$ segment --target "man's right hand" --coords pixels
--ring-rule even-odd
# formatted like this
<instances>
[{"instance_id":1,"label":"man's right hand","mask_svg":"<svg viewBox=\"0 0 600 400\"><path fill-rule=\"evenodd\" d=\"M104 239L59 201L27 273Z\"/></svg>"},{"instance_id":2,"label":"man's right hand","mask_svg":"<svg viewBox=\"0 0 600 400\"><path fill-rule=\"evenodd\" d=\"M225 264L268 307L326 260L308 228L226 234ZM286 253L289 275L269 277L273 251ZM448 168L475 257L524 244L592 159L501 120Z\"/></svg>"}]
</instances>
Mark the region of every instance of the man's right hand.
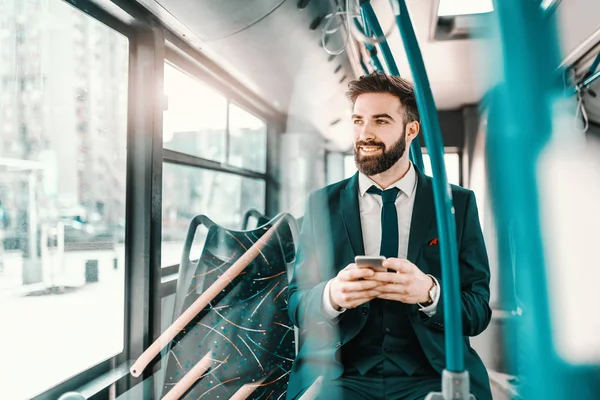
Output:
<instances>
[{"instance_id":1,"label":"man's right hand","mask_svg":"<svg viewBox=\"0 0 600 400\"><path fill-rule=\"evenodd\" d=\"M357 268L356 264L351 264L339 272L337 276L331 280L330 289L330 301L332 306L338 311L344 308L349 309L354 308L375 298L382 293L375 289L383 283L368 278L374 277L374 272L368 268Z\"/></svg>"}]
</instances>

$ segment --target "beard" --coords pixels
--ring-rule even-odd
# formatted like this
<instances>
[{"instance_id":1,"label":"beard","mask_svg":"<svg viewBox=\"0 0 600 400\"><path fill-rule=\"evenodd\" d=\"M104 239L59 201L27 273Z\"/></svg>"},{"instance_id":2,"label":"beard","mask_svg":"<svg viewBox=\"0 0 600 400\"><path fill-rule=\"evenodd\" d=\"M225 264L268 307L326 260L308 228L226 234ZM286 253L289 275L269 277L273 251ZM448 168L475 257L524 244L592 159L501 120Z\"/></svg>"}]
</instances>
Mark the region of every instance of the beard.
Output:
<instances>
[{"instance_id":1,"label":"beard","mask_svg":"<svg viewBox=\"0 0 600 400\"><path fill-rule=\"evenodd\" d=\"M355 143L354 150L354 157L356 166L359 171L367 176L371 176L379 174L388 170L403 156L406 150L406 136L404 132L400 139L389 147L389 150L382 142L374 141L359 141ZM382 151L382 153L370 155L363 152L361 153L359 149L360 146L364 146L379 147Z\"/></svg>"}]
</instances>

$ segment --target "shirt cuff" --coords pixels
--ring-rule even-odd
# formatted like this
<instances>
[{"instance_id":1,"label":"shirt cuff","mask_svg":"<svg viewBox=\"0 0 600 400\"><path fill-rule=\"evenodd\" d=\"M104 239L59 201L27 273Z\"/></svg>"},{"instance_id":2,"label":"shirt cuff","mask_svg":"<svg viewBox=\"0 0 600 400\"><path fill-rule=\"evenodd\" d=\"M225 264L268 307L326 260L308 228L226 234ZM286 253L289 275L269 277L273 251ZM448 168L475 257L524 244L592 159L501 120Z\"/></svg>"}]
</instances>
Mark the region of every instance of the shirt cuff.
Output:
<instances>
[{"instance_id":1,"label":"shirt cuff","mask_svg":"<svg viewBox=\"0 0 600 400\"><path fill-rule=\"evenodd\" d=\"M438 305L441 294L441 287L439 283L435 277L431 275L427 275L429 276L433 279L437 288L433 302L431 305L424 307L419 304L420 308L420 311L424 313L429 317L431 317L435 315L437 310L437 305Z\"/></svg>"},{"instance_id":2,"label":"shirt cuff","mask_svg":"<svg viewBox=\"0 0 600 400\"><path fill-rule=\"evenodd\" d=\"M322 310L326 317L333 320L343 313L347 309L343 309L339 311L334 308L331 304L330 299L330 291L331 279L326 285L323 292L322 305Z\"/></svg>"}]
</instances>

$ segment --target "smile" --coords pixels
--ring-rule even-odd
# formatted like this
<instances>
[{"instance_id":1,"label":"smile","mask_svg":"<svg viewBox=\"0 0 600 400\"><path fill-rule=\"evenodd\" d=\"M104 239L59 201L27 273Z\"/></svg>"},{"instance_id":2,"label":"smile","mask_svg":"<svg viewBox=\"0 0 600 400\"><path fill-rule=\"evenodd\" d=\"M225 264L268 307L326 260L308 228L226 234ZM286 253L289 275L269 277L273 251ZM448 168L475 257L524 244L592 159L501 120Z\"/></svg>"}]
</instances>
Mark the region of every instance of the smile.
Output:
<instances>
[{"instance_id":1,"label":"smile","mask_svg":"<svg viewBox=\"0 0 600 400\"><path fill-rule=\"evenodd\" d=\"M363 152L368 153L376 152L376 151L380 150L380 147L378 146L361 146L360 148Z\"/></svg>"}]
</instances>

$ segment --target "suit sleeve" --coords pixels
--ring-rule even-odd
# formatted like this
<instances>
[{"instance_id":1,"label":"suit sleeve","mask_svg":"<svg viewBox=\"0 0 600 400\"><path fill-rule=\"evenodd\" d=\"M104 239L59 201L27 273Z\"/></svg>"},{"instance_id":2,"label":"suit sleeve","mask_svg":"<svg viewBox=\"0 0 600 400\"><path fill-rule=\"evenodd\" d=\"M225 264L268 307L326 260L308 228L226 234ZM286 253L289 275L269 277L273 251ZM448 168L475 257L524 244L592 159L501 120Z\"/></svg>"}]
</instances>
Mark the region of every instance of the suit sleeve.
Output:
<instances>
[{"instance_id":1,"label":"suit sleeve","mask_svg":"<svg viewBox=\"0 0 600 400\"><path fill-rule=\"evenodd\" d=\"M318 248L316 235L317 231L321 240L326 237L322 224L328 213L320 207L315 194L308 197L293 274L288 290L288 312L292 322L301 329L309 329L317 325L330 325L334 322L323 312L322 301L325 288L327 281L323 277L322 271L325 266L321 265L327 258L323 256L328 252L330 246L325 243L320 243Z\"/></svg>"},{"instance_id":2,"label":"suit sleeve","mask_svg":"<svg viewBox=\"0 0 600 400\"><path fill-rule=\"evenodd\" d=\"M491 319L492 312L489 305L490 293L489 285L490 279L489 263L479 219L474 193L470 191L467 197L463 222L461 240L459 244L459 263L461 292L463 336L476 336L486 329ZM443 330L444 324L444 300L445 294L443 290L435 315L429 317L422 315L424 325L434 329Z\"/></svg>"}]
</instances>

